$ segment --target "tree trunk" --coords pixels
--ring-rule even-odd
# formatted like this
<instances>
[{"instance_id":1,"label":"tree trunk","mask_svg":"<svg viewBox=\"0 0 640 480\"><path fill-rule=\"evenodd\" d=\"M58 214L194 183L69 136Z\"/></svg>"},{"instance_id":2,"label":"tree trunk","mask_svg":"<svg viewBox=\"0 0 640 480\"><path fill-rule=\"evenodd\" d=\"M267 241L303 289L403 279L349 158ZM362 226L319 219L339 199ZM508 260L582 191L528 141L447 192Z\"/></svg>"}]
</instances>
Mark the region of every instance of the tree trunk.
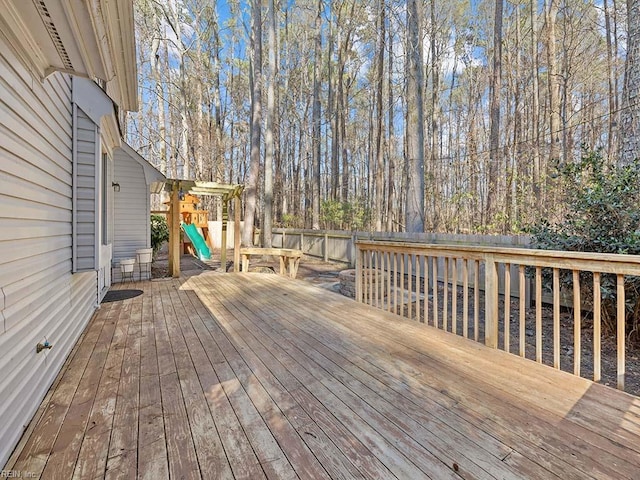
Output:
<instances>
[{"instance_id":1,"label":"tree trunk","mask_svg":"<svg viewBox=\"0 0 640 480\"><path fill-rule=\"evenodd\" d=\"M250 164L249 175L245 191L245 205L244 226L241 243L245 246L253 246L253 240L254 222L256 210L258 178L259 180L260 160L261 125L262 117L261 109L262 73L262 53L261 0L252 0L251 14L252 20L251 49L253 53L251 75L251 127L250 131L251 139Z\"/></svg>"},{"instance_id":2,"label":"tree trunk","mask_svg":"<svg viewBox=\"0 0 640 480\"><path fill-rule=\"evenodd\" d=\"M424 231L424 127L423 104L423 60L421 36L421 3L417 0L409 0L407 6L407 57L408 61L407 76L407 126L406 130L407 146L407 193L405 215L405 230L412 233Z\"/></svg>"},{"instance_id":3,"label":"tree trunk","mask_svg":"<svg viewBox=\"0 0 640 480\"><path fill-rule=\"evenodd\" d=\"M377 84L376 95L376 160L375 189L375 228L378 232L382 231L383 217L383 194L384 156L383 115L383 92L384 78L385 26L385 4L384 0L378 0L378 27L376 51L377 57L376 62L377 75L376 80Z\"/></svg>"},{"instance_id":4,"label":"tree trunk","mask_svg":"<svg viewBox=\"0 0 640 480\"><path fill-rule=\"evenodd\" d=\"M160 72L160 57L159 52L161 31L160 30L160 23L155 7L154 10L154 27L155 32L151 47L151 51L150 60L151 70L155 84L155 89L158 108L157 112L159 147L159 155L160 159L159 164L160 171L165 175L168 175L167 166L166 129L164 89L162 78Z\"/></svg>"},{"instance_id":5,"label":"tree trunk","mask_svg":"<svg viewBox=\"0 0 640 480\"><path fill-rule=\"evenodd\" d=\"M605 23L605 31L607 51L607 68L609 72L608 79L608 99L609 115L608 119L607 152L608 161L612 160L614 152L615 138L616 110L616 106L615 102L617 93L615 89L615 69L613 63L613 54L612 48L611 16L609 10L608 0L604 0L603 4Z\"/></svg>"},{"instance_id":6,"label":"tree trunk","mask_svg":"<svg viewBox=\"0 0 640 480\"><path fill-rule=\"evenodd\" d=\"M628 164L640 156L640 0L627 0L627 13L628 29L627 52L621 116L621 144L619 156L619 164L623 165Z\"/></svg>"},{"instance_id":7,"label":"tree trunk","mask_svg":"<svg viewBox=\"0 0 640 480\"><path fill-rule=\"evenodd\" d=\"M264 209L263 232L263 245L267 248L271 248L272 244L273 195L273 173L274 139L275 95L275 87L277 70L276 61L276 30L275 9L274 0L269 0L268 5L268 45L269 49L268 60L268 79L267 102L267 116L265 140L265 161L264 184Z\"/></svg>"},{"instance_id":8,"label":"tree trunk","mask_svg":"<svg viewBox=\"0 0 640 480\"><path fill-rule=\"evenodd\" d=\"M531 0L530 6L531 24L531 50L530 54L531 60L532 94L532 111L531 115L532 137L533 177L533 194L536 200L536 208L539 212L542 211L543 200L542 189L542 170L540 151L540 132L539 117L540 109L539 100L540 96L539 89L538 46L538 23L537 0Z\"/></svg>"},{"instance_id":9,"label":"tree trunk","mask_svg":"<svg viewBox=\"0 0 640 480\"><path fill-rule=\"evenodd\" d=\"M500 144L500 121L502 77L502 32L503 0L495 0L493 40L493 66L490 89L491 89L490 110L490 144L488 177L488 187L486 205L488 220L490 223L497 210L496 204L501 201L500 183L499 179L507 173L505 172L500 172L500 168L502 155Z\"/></svg>"},{"instance_id":10,"label":"tree trunk","mask_svg":"<svg viewBox=\"0 0 640 480\"><path fill-rule=\"evenodd\" d=\"M558 74L557 59L556 34L556 29L555 29L558 10L557 0L547 0L546 10L547 48L548 76L549 110L550 145L549 158L550 166L555 162L560 161L560 134L560 79Z\"/></svg>"},{"instance_id":11,"label":"tree trunk","mask_svg":"<svg viewBox=\"0 0 640 480\"><path fill-rule=\"evenodd\" d=\"M387 149L388 161L387 190L387 210L386 214L387 222L387 231L391 232L395 230L394 220L397 213L397 207L395 181L395 168L396 162L394 120L394 116L395 110L394 106L393 83L393 33L389 27L388 38L388 70L387 74L388 92L388 145Z\"/></svg>"},{"instance_id":12,"label":"tree trunk","mask_svg":"<svg viewBox=\"0 0 640 480\"><path fill-rule=\"evenodd\" d=\"M312 229L320 229L320 202L321 180L320 168L321 146L321 125L320 74L321 47L322 45L322 30L321 26L323 9L323 0L318 0L318 9L315 21L315 39L314 52L313 75L313 96L312 119L312 176L311 180L312 214Z\"/></svg>"}]
</instances>

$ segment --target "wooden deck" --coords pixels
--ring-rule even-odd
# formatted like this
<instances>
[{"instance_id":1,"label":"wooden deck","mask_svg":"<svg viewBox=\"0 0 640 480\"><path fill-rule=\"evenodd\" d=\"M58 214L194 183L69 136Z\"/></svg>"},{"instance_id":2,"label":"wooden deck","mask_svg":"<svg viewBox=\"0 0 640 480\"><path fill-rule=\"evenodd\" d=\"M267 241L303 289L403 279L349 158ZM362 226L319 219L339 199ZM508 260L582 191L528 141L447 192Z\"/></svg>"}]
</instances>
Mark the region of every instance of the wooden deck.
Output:
<instances>
[{"instance_id":1,"label":"wooden deck","mask_svg":"<svg viewBox=\"0 0 640 480\"><path fill-rule=\"evenodd\" d=\"M381 311L296 280L273 275L204 273L193 277L134 284L145 293L133 299L103 305L84 333L6 470L19 470L23 478L186 478L333 478L408 479L485 478L640 479L640 399L632 396Z\"/></svg>"}]
</instances>

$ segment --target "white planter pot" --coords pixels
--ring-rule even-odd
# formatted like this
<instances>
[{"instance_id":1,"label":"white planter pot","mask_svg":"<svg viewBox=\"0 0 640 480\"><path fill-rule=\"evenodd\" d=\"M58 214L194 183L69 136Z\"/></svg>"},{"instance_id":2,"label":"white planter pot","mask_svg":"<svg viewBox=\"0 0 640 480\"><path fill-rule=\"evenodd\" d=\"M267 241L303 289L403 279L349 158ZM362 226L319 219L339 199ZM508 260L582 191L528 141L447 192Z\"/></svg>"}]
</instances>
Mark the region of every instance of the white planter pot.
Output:
<instances>
[{"instance_id":1,"label":"white planter pot","mask_svg":"<svg viewBox=\"0 0 640 480\"><path fill-rule=\"evenodd\" d=\"M122 274L123 273L129 273L133 272L135 261L135 259L124 259L120 261L120 266Z\"/></svg>"},{"instance_id":2,"label":"white planter pot","mask_svg":"<svg viewBox=\"0 0 640 480\"><path fill-rule=\"evenodd\" d=\"M139 264L151 263L152 261L153 249L151 248L145 248L147 249L142 249L136 250L137 260Z\"/></svg>"}]
</instances>

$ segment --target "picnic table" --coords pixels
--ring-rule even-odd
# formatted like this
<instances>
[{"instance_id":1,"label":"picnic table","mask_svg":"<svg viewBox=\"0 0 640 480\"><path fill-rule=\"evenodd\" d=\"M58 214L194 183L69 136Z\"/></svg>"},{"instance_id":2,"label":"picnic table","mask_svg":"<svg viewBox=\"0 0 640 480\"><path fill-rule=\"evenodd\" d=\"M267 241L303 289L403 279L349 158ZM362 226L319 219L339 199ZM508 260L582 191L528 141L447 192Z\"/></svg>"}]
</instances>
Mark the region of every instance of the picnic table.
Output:
<instances>
[{"instance_id":1,"label":"picnic table","mask_svg":"<svg viewBox=\"0 0 640 480\"><path fill-rule=\"evenodd\" d=\"M299 262L303 254L301 250L281 248L244 247L239 250L242 258L242 272L248 272L250 260L252 256L275 256L279 257L279 275L287 275L291 278L296 278Z\"/></svg>"}]
</instances>

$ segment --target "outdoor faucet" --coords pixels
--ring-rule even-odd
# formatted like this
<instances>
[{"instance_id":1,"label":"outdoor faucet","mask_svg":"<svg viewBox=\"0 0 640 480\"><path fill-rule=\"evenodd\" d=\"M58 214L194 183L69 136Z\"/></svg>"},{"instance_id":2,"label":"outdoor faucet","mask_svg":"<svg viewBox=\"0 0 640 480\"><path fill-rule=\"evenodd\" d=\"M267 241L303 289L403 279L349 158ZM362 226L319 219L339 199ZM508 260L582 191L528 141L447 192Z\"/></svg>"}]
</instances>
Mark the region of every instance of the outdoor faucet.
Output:
<instances>
[{"instance_id":1,"label":"outdoor faucet","mask_svg":"<svg viewBox=\"0 0 640 480\"><path fill-rule=\"evenodd\" d=\"M47 341L43 342L45 343L38 343L36 346L36 352L39 353L43 350L46 349L51 349L52 347L52 345Z\"/></svg>"}]
</instances>

